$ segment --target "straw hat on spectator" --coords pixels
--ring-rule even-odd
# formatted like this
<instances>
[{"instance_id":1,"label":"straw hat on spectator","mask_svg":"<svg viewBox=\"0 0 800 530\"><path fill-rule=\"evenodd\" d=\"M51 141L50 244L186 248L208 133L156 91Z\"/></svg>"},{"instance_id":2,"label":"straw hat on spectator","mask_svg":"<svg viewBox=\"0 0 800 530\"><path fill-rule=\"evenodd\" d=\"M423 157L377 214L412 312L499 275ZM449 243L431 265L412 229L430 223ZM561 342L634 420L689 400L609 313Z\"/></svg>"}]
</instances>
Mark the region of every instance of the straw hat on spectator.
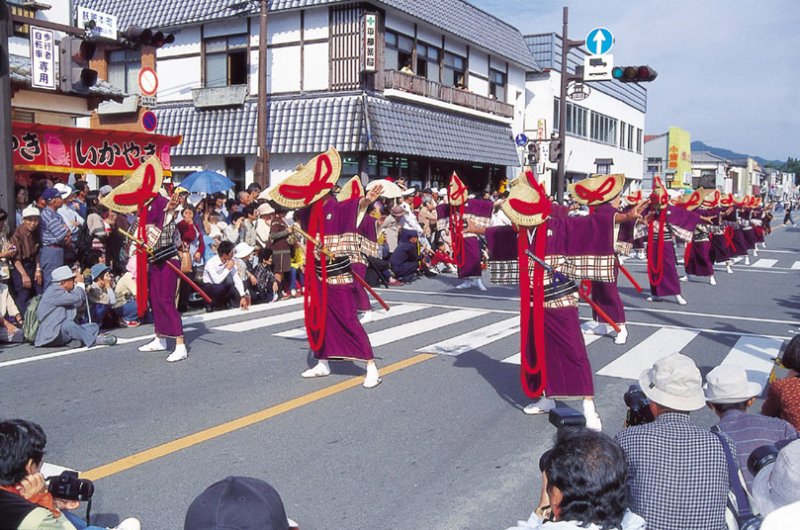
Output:
<instances>
[{"instance_id":1,"label":"straw hat on spectator","mask_svg":"<svg viewBox=\"0 0 800 530\"><path fill-rule=\"evenodd\" d=\"M605 203L610 201L620 194L625 184L625 174L612 174L610 175L595 175L569 185L568 189L574 200L579 203L589 206L594 206Z\"/></svg>"},{"instance_id":2,"label":"straw hat on spectator","mask_svg":"<svg viewBox=\"0 0 800 530\"><path fill-rule=\"evenodd\" d=\"M344 184L337 195L337 201L342 202L355 198L360 198L365 196L365 192L359 176L355 175Z\"/></svg>"},{"instance_id":3,"label":"straw hat on spectator","mask_svg":"<svg viewBox=\"0 0 800 530\"><path fill-rule=\"evenodd\" d=\"M271 190L269 194L269 199L282 206L289 209L297 209L312 204L327 195L334 187L341 173L341 158L337 150L332 147L325 152L314 157L307 163L298 167L295 172Z\"/></svg>"}]
</instances>

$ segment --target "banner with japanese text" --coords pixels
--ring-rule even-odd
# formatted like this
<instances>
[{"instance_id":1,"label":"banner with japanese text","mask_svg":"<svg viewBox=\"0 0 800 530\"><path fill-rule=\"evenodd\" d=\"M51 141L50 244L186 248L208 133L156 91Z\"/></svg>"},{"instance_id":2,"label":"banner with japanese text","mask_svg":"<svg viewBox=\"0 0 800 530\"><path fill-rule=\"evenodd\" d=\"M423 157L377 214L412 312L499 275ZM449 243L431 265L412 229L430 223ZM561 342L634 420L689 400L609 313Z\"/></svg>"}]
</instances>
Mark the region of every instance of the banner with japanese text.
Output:
<instances>
[{"instance_id":1,"label":"banner with japanese text","mask_svg":"<svg viewBox=\"0 0 800 530\"><path fill-rule=\"evenodd\" d=\"M125 176L132 172L150 156L157 155L166 173L170 171L170 148L181 143L181 136L167 136L141 132L100 129L89 129L14 122L12 129L12 143L14 172L31 171L57 173L91 173L102 176Z\"/></svg>"}]
</instances>

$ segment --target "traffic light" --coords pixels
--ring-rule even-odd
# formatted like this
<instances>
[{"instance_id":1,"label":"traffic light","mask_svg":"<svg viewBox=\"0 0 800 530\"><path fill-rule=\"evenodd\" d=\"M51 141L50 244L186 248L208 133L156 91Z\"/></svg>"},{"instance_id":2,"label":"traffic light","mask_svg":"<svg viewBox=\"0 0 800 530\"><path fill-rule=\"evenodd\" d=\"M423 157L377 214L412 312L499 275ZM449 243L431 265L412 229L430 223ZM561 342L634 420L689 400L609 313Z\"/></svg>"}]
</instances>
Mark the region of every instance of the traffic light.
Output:
<instances>
[{"instance_id":1,"label":"traffic light","mask_svg":"<svg viewBox=\"0 0 800 530\"><path fill-rule=\"evenodd\" d=\"M539 146L537 142L532 141L528 143L528 151L527 160L529 166L534 166L538 164L539 160Z\"/></svg>"},{"instance_id":2,"label":"traffic light","mask_svg":"<svg viewBox=\"0 0 800 530\"><path fill-rule=\"evenodd\" d=\"M119 35L124 44L132 48L136 48L142 46L151 46L156 48L160 48L165 44L169 44L175 42L175 36L171 33L165 33L159 30L150 28L143 28L138 26L130 25L127 30L119 33Z\"/></svg>"},{"instance_id":3,"label":"traffic light","mask_svg":"<svg viewBox=\"0 0 800 530\"><path fill-rule=\"evenodd\" d=\"M558 163L561 156L561 151L562 147L561 140L557 138L553 138L550 140L549 151L549 161L552 163Z\"/></svg>"},{"instance_id":4,"label":"traffic light","mask_svg":"<svg viewBox=\"0 0 800 530\"><path fill-rule=\"evenodd\" d=\"M657 72L649 66L617 66L612 69L612 77L617 80L624 83L632 83L649 82L655 80L657 76Z\"/></svg>"},{"instance_id":5,"label":"traffic light","mask_svg":"<svg viewBox=\"0 0 800 530\"><path fill-rule=\"evenodd\" d=\"M65 37L61 40L60 47L59 76L60 84L60 90L65 93L88 94L90 88L96 84L98 77L98 72L90 68L89 64L95 53L96 45L92 42L75 37Z\"/></svg>"}]
</instances>

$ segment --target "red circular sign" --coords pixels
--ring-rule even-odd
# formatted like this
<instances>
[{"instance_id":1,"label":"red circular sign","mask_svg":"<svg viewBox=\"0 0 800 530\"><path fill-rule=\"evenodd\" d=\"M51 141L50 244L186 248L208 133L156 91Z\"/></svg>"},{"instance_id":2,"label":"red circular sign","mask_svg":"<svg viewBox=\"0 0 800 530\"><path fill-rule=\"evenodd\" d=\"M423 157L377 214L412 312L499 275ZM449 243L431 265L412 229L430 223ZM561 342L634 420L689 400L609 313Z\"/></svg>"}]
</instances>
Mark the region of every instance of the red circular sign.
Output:
<instances>
[{"instance_id":1,"label":"red circular sign","mask_svg":"<svg viewBox=\"0 0 800 530\"><path fill-rule=\"evenodd\" d=\"M149 96L153 96L156 94L158 87L158 78L154 69L148 66L144 66L140 70L138 77L138 83L142 95Z\"/></svg>"},{"instance_id":2,"label":"red circular sign","mask_svg":"<svg viewBox=\"0 0 800 530\"><path fill-rule=\"evenodd\" d=\"M147 110L142 115L141 122L144 129L149 132L153 132L157 126L157 117L153 111Z\"/></svg>"}]
</instances>

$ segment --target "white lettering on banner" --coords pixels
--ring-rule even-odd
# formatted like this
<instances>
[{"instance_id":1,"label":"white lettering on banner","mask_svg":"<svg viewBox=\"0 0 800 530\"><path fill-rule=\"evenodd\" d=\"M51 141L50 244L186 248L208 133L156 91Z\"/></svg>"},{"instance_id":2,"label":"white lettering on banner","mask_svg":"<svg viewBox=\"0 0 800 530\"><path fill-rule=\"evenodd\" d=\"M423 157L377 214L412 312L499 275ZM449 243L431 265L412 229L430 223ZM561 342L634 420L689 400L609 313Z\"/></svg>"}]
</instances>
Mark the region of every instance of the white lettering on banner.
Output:
<instances>
[{"instance_id":1,"label":"white lettering on banner","mask_svg":"<svg viewBox=\"0 0 800 530\"><path fill-rule=\"evenodd\" d=\"M113 40L117 40L118 25L116 16L79 6L78 13L77 23L79 27L84 28L89 21L94 21L94 28L90 29L92 36L108 38Z\"/></svg>"},{"instance_id":2,"label":"white lettering on banner","mask_svg":"<svg viewBox=\"0 0 800 530\"><path fill-rule=\"evenodd\" d=\"M31 26L30 31L31 71L31 87L36 88L55 90L56 86L55 59L54 43L54 31Z\"/></svg>"},{"instance_id":3,"label":"white lettering on banner","mask_svg":"<svg viewBox=\"0 0 800 530\"><path fill-rule=\"evenodd\" d=\"M367 71L376 71L377 43L377 15L373 13L368 13L364 15L363 51L362 60L362 70Z\"/></svg>"}]
</instances>

